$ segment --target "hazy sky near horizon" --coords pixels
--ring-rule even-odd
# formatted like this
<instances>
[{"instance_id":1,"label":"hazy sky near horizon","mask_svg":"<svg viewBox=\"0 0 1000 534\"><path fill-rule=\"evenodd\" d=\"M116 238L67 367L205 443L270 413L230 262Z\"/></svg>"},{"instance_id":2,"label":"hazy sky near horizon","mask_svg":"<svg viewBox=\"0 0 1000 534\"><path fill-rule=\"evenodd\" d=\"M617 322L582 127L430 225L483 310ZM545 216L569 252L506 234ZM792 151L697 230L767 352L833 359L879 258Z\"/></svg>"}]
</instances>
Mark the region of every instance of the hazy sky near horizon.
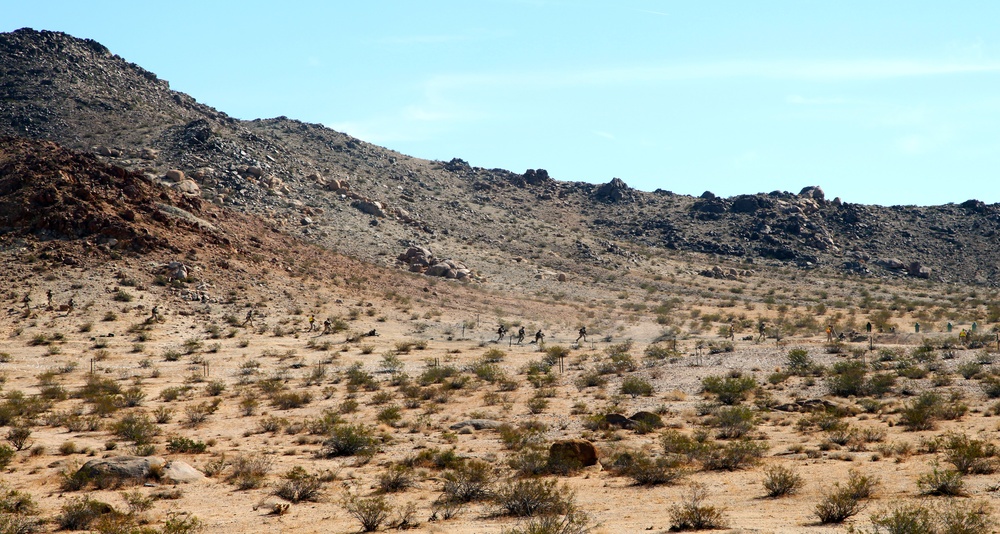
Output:
<instances>
[{"instance_id":1,"label":"hazy sky near horizon","mask_svg":"<svg viewBox=\"0 0 1000 534\"><path fill-rule=\"evenodd\" d=\"M897 1L443 0L175 2L0 0L0 32L26 27L64 32L101 42L113 52L169 81L172 87L241 120L284 116L326 126L409 155L446 161L458 156L475 166L516 171L544 167L554 179L603 183L617 176L635 188L698 195L707 190L722 196L821 186L828 196L863 204L941 204L974 198L994 204L1000 197L1000 1Z\"/></svg>"}]
</instances>

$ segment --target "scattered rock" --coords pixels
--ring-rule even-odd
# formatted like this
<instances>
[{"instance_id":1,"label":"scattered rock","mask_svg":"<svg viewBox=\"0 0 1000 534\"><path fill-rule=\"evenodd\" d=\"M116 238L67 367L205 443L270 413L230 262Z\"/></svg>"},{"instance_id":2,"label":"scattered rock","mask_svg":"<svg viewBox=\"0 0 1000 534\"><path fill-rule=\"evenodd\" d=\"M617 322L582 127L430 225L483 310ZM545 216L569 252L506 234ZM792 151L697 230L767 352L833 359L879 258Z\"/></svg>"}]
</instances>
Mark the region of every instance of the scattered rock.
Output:
<instances>
[{"instance_id":1,"label":"scattered rock","mask_svg":"<svg viewBox=\"0 0 1000 534\"><path fill-rule=\"evenodd\" d=\"M491 429L499 428L503 423L499 421L486 419L472 419L453 424L449 428L452 430L459 430L465 427L471 427L476 430Z\"/></svg>"},{"instance_id":2,"label":"scattered rock","mask_svg":"<svg viewBox=\"0 0 1000 534\"><path fill-rule=\"evenodd\" d=\"M619 414L606 414L604 417L605 421L608 425L615 426L626 429L630 429L634 427L635 423L632 419L628 418L623 415Z\"/></svg>"},{"instance_id":3,"label":"scattered rock","mask_svg":"<svg viewBox=\"0 0 1000 534\"><path fill-rule=\"evenodd\" d=\"M630 419L635 422L644 424L651 428L660 428L664 426L662 419L659 415L651 412L641 411L633 415Z\"/></svg>"},{"instance_id":4,"label":"scattered rock","mask_svg":"<svg viewBox=\"0 0 1000 534\"><path fill-rule=\"evenodd\" d=\"M583 467L587 467L597 464L598 458L598 452L594 444L588 440L580 439L559 440L550 445L549 458L549 462L558 465L579 465Z\"/></svg>"},{"instance_id":5,"label":"scattered rock","mask_svg":"<svg viewBox=\"0 0 1000 534\"><path fill-rule=\"evenodd\" d=\"M165 175L166 179L172 182L179 183L185 180L185 174L183 171L176 169L172 169L167 171Z\"/></svg>"}]
</instances>

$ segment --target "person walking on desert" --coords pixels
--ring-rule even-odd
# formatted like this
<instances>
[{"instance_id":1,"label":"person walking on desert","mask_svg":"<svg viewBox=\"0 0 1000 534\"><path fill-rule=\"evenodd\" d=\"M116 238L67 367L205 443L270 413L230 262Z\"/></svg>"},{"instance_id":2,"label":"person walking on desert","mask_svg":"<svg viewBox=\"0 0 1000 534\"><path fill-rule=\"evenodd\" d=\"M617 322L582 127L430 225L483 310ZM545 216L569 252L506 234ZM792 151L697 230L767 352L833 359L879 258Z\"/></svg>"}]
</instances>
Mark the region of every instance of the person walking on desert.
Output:
<instances>
[{"instance_id":1,"label":"person walking on desert","mask_svg":"<svg viewBox=\"0 0 1000 534\"><path fill-rule=\"evenodd\" d=\"M575 342L578 345L581 339L585 342L586 342L587 331L586 326L582 326L579 330L579 334L578 337Z\"/></svg>"}]
</instances>

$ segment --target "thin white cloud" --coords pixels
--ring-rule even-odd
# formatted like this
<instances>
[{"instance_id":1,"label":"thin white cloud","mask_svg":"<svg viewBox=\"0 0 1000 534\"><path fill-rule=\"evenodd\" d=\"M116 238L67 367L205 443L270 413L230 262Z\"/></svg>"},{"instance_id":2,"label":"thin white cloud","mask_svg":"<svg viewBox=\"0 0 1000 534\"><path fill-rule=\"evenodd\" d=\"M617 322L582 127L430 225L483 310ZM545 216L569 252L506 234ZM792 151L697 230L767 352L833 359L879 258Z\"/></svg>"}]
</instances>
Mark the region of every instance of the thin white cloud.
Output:
<instances>
[{"instance_id":1,"label":"thin white cloud","mask_svg":"<svg viewBox=\"0 0 1000 534\"><path fill-rule=\"evenodd\" d=\"M615 139L615 136L609 132L603 131L599 131L595 130L591 132L596 136L611 140Z\"/></svg>"}]
</instances>

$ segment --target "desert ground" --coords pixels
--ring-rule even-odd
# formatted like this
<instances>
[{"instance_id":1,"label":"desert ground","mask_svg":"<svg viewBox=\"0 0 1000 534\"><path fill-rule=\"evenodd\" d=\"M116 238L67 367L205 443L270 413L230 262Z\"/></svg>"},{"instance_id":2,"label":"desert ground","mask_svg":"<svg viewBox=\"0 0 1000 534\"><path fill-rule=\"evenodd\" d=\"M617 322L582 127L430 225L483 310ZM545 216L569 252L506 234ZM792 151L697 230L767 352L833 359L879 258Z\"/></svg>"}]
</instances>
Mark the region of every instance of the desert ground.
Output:
<instances>
[{"instance_id":1,"label":"desert ground","mask_svg":"<svg viewBox=\"0 0 1000 534\"><path fill-rule=\"evenodd\" d=\"M367 527L420 532L639 532L716 528L740 533L895 532L901 517L925 519L941 532L991 532L995 529L997 398L995 320L988 292L924 281L839 277L766 267L738 280L712 280L696 274L710 258L666 257L626 279L595 284L593 279L531 280L533 291L510 292L517 279L464 284L358 263L312 248L292 260L230 261L223 270L204 257L188 258L188 277L173 280L162 267L172 258L149 256L57 266L24 250L6 252L0 342L5 448L3 525L7 532L89 529L99 532L357 532ZM133 455L186 463L207 476L179 483L155 468L138 479L80 475L89 460ZM559 440L586 440L597 451L597 464L549 453ZM660 282L687 292L658 291ZM976 335L959 338L976 321ZM510 338L524 326L524 342Z\"/></svg>"}]
</instances>

